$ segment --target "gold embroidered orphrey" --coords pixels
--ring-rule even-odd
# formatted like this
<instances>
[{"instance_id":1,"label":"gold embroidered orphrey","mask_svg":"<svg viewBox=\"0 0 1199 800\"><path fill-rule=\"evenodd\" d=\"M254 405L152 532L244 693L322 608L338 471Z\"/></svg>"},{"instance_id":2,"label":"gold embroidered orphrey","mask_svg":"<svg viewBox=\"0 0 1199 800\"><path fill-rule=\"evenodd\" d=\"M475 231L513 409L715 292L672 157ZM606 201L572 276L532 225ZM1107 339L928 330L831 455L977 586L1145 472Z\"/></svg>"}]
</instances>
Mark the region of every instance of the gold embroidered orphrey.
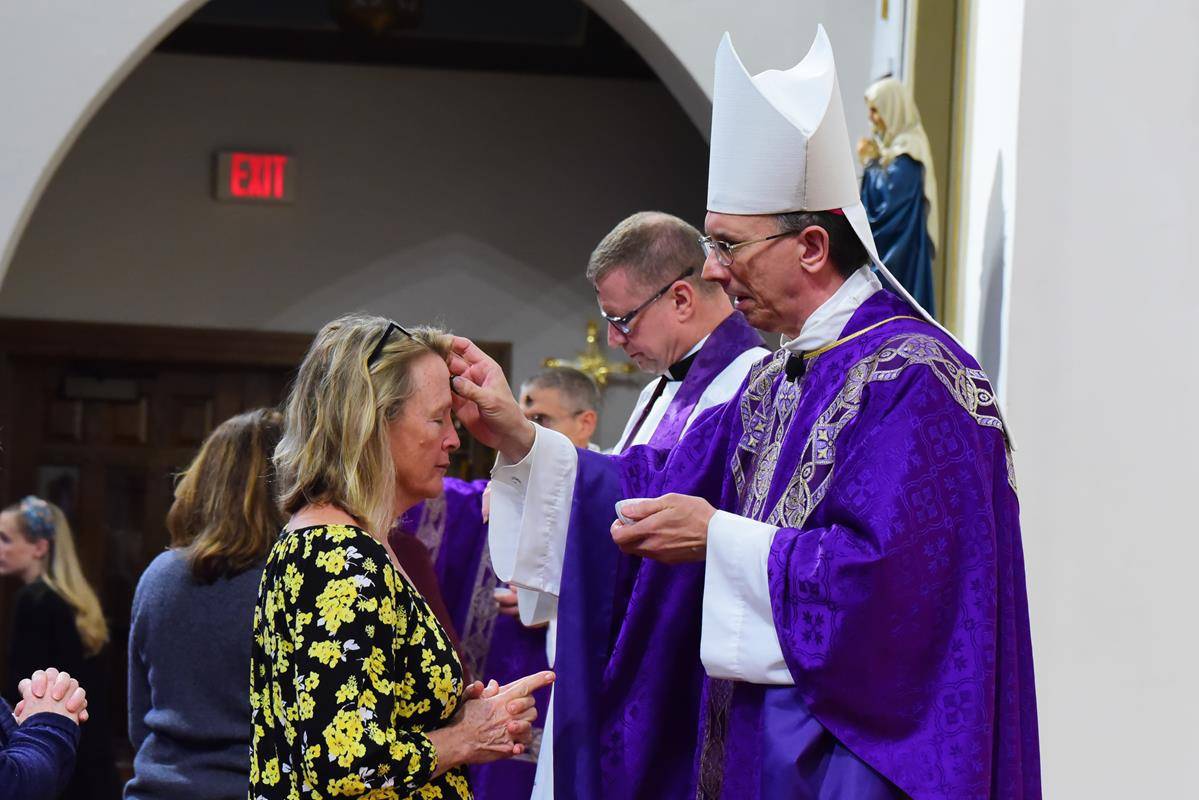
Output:
<instances>
[{"instance_id":1,"label":"gold embroidered orphrey","mask_svg":"<svg viewBox=\"0 0 1199 800\"><path fill-rule=\"evenodd\" d=\"M994 393L983 370L968 367L938 339L925 334L906 333L890 337L877 351L853 365L840 391L811 427L795 474L769 514L762 514L783 440L798 404L800 382L784 382L770 404L764 402L788 355L780 350L773 359L754 369L740 403L744 432L738 448L752 453L748 481L741 459L733 459L732 469L738 494L742 499L742 514L777 526L800 528L827 493L834 470L837 438L860 412L863 391L871 382L896 380L910 365L928 366L950 395L979 425L1004 432L1003 423L996 410ZM1005 444L1008 483L1015 492L1016 484L1010 450Z\"/></svg>"},{"instance_id":2,"label":"gold embroidered orphrey","mask_svg":"<svg viewBox=\"0 0 1199 800\"><path fill-rule=\"evenodd\" d=\"M954 399L980 426L996 429L1005 436L1005 457L1008 483L1015 493L1016 484L1010 447L989 380L982 370L967 367L940 340L925 334L904 333L889 338L877 351L853 365L841 390L816 421L807 438L799 464L788 485L765 522L781 527L800 528L826 495L833 473L836 441L843 430L860 413L863 390L872 382L896 380L911 365L926 365ZM754 367L739 404L744 433L738 448L752 454L750 465L751 480L747 481L741 458L733 458L732 469L743 515L760 520L783 440L797 407L803 381L783 381L771 402L765 402L790 353L779 350L773 358ZM723 780L725 733L732 694L728 681L711 680L707 706L708 723L703 731L697 799L718 798Z\"/></svg>"}]
</instances>

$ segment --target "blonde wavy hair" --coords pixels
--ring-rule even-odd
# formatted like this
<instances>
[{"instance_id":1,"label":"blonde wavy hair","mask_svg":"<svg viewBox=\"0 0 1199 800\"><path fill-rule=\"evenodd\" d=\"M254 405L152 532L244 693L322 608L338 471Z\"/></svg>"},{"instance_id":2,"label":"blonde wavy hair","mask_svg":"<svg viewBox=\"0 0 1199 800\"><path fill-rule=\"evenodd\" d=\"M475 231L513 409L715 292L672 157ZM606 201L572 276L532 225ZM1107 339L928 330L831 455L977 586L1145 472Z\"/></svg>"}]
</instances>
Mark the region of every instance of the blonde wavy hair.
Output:
<instances>
[{"instance_id":1,"label":"blonde wavy hair","mask_svg":"<svg viewBox=\"0 0 1199 800\"><path fill-rule=\"evenodd\" d=\"M273 455L279 486L279 505L285 513L294 513L307 504L331 504L343 509L368 531L380 535L391 528L395 516L395 466L390 453L388 426L414 391L412 368L421 358L432 355L444 361L450 355L452 338L440 329L428 327L407 328L410 335L393 328L387 318L359 313L342 316L326 324L319 332L300 367L284 408L284 435ZM382 340L383 346L369 366L367 364Z\"/></svg>"},{"instance_id":2,"label":"blonde wavy hair","mask_svg":"<svg viewBox=\"0 0 1199 800\"><path fill-rule=\"evenodd\" d=\"M266 557L285 521L275 501L272 454L281 438L283 418L279 411L263 408L244 413L225 421L212 432L176 485L174 502L165 519L173 547L183 550L196 582L209 585L221 577L232 577L250 568Z\"/></svg>"},{"instance_id":3,"label":"blonde wavy hair","mask_svg":"<svg viewBox=\"0 0 1199 800\"><path fill-rule=\"evenodd\" d=\"M109 640L109 631L98 596L88 582L79 562L70 525L64 512L56 505L40 498L32 497L3 510L15 513L21 533L29 540L46 539L50 544L46 570L40 577L50 589L63 598L74 611L76 624L86 656L96 655ZM37 535L30 528L26 505L31 502L43 506L43 511L48 510L54 526L51 536Z\"/></svg>"}]
</instances>

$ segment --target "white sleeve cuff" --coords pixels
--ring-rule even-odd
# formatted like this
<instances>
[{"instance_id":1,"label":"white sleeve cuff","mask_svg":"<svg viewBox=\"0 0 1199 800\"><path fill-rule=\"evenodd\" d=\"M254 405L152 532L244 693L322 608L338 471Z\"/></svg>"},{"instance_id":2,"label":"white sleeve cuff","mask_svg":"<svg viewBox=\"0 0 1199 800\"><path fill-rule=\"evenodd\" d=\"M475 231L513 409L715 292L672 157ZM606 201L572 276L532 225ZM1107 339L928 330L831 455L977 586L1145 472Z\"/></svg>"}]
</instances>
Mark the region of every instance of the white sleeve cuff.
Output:
<instances>
[{"instance_id":1,"label":"white sleeve cuff","mask_svg":"<svg viewBox=\"0 0 1199 800\"><path fill-rule=\"evenodd\" d=\"M517 595L521 623L526 626L533 627L546 624L556 618L558 601L555 595L516 586L515 590Z\"/></svg>"},{"instance_id":2,"label":"white sleeve cuff","mask_svg":"<svg viewBox=\"0 0 1199 800\"><path fill-rule=\"evenodd\" d=\"M769 524L717 510L709 523L701 629L701 661L711 677L768 685L793 685L794 681L785 663L772 616L767 566L771 545L778 528Z\"/></svg>"},{"instance_id":3,"label":"white sleeve cuff","mask_svg":"<svg viewBox=\"0 0 1199 800\"><path fill-rule=\"evenodd\" d=\"M501 455L492 471L491 498L489 528L489 545L494 570L500 579L523 589L556 597L559 593L565 548L577 469L578 452L564 435L537 425L534 443L528 455L517 464L510 464ZM527 624L542 622L547 606L526 592L518 592L522 620Z\"/></svg>"}]
</instances>

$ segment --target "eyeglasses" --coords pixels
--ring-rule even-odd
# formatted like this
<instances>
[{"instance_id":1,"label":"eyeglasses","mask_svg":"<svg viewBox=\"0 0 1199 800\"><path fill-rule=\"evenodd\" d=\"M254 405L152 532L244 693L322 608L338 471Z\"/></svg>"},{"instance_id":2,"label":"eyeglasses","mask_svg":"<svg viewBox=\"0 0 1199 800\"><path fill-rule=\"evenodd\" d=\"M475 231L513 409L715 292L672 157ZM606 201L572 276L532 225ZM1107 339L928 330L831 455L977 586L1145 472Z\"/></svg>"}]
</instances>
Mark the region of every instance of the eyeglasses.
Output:
<instances>
[{"instance_id":1,"label":"eyeglasses","mask_svg":"<svg viewBox=\"0 0 1199 800\"><path fill-rule=\"evenodd\" d=\"M389 321L389 324L370 354L367 360L366 365L368 369L381 357L383 350L392 332L397 330L410 338L414 338L411 333L394 321Z\"/></svg>"},{"instance_id":2,"label":"eyeglasses","mask_svg":"<svg viewBox=\"0 0 1199 800\"><path fill-rule=\"evenodd\" d=\"M634 318L642 311L665 294L676 283L694 274L696 268L692 267L687 269L677 277L664 286L651 297L631 311L621 316L613 316L608 314L601 309L601 316L611 325L624 335L629 335Z\"/></svg>"},{"instance_id":3,"label":"eyeglasses","mask_svg":"<svg viewBox=\"0 0 1199 800\"><path fill-rule=\"evenodd\" d=\"M734 251L747 246L768 241L800 232L801 231L787 231L758 239L732 244L706 235L699 237L698 241L703 249L706 258L710 257L715 254L717 262L724 267L730 267L734 260Z\"/></svg>"},{"instance_id":4,"label":"eyeglasses","mask_svg":"<svg viewBox=\"0 0 1199 800\"><path fill-rule=\"evenodd\" d=\"M543 427L553 427L559 420L551 415L544 413L537 413L528 417L529 420ZM570 412L566 412L565 419L573 419L582 414L586 409Z\"/></svg>"}]
</instances>

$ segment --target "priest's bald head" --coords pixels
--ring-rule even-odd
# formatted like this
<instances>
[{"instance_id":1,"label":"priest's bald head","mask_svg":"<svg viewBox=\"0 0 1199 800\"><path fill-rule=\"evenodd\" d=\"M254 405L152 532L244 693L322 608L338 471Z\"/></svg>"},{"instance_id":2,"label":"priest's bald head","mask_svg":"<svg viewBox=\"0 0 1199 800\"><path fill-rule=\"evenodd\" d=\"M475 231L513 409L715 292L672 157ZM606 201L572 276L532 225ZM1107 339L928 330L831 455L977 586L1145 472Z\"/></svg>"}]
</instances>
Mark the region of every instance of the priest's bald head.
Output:
<instances>
[{"instance_id":1,"label":"priest's bald head","mask_svg":"<svg viewBox=\"0 0 1199 800\"><path fill-rule=\"evenodd\" d=\"M872 264L890 279L878 256L861 199L830 41L821 26L810 50L801 62L788 70L770 70L751 77L726 35L718 48L713 95L713 114L703 277L721 286L753 326L796 338L811 315L858 269Z\"/></svg>"},{"instance_id":2,"label":"priest's bald head","mask_svg":"<svg viewBox=\"0 0 1199 800\"><path fill-rule=\"evenodd\" d=\"M662 212L650 211L636 213L622 221L603 238L590 257L586 275L595 288L600 309L607 322L608 345L621 348L642 371L660 374L683 358L733 311L730 301L720 287L701 278L704 255L699 242L699 231L682 219Z\"/></svg>"}]
</instances>

